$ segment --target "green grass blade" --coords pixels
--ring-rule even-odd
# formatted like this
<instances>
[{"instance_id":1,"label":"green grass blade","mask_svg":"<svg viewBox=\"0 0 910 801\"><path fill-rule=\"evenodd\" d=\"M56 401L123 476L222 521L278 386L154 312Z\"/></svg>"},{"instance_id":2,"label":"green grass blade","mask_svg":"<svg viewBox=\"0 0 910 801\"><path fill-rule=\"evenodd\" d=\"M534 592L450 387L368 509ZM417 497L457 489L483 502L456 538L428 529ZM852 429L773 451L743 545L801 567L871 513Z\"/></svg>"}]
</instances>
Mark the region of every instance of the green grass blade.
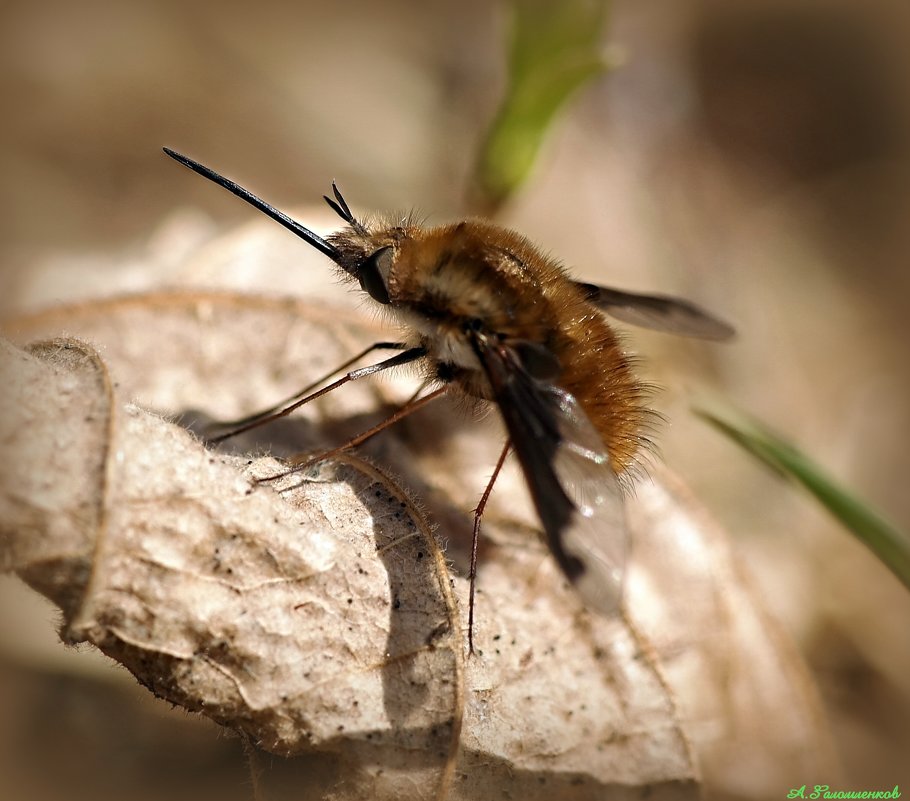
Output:
<instances>
[{"instance_id":1,"label":"green grass blade","mask_svg":"<svg viewBox=\"0 0 910 801\"><path fill-rule=\"evenodd\" d=\"M748 418L702 409L695 409L697 414L780 475L801 484L812 495L839 521L861 541L910 589L910 537L892 525L832 479L807 456L756 421Z\"/></svg>"},{"instance_id":2,"label":"green grass blade","mask_svg":"<svg viewBox=\"0 0 910 801\"><path fill-rule=\"evenodd\" d=\"M505 95L481 149L475 171L474 183L481 203L487 211L495 210L520 186L530 173L541 144L557 113L571 95L586 83L610 68L601 39L608 14L608 0L514 0L511 4L512 22L509 49L509 76Z\"/></svg>"}]
</instances>

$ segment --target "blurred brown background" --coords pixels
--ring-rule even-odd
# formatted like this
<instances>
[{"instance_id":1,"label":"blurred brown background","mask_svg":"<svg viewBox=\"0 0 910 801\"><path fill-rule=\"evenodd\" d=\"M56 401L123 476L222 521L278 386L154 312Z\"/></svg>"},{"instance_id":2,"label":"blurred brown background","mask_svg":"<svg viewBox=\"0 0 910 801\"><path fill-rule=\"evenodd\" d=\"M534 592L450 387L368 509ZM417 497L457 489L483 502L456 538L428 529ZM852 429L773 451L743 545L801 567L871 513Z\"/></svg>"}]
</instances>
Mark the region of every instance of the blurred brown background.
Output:
<instances>
[{"instance_id":1,"label":"blurred brown background","mask_svg":"<svg viewBox=\"0 0 910 801\"><path fill-rule=\"evenodd\" d=\"M910 427L910 374L906 357L910 302L910 6L902 0L696 1L623 0L615 3L604 41L622 61L620 68L578 96L552 135L534 178L502 215L585 277L628 288L683 294L728 317L741 333L736 343L722 348L633 332L629 340L644 357L643 373L666 388L657 404L673 423L660 436L664 460L690 482L734 538L746 576L798 643L817 679L851 787L877 789L910 783L910 599L890 573L808 501L767 474L690 415L691 400L710 390L771 423L906 530L910 524L910 495L904 487ZM419 208L437 222L463 213L473 155L504 83L505 10L487 2L209 3L7 2L0 6L0 84L5 112L0 132L0 309L8 318L21 310L130 287L122 278L187 208L203 209L219 227L247 221L254 212L166 159L159 148L166 143L235 178L279 206L315 202L336 178L356 211ZM223 777L222 797L247 797L237 744L213 737L203 723L197 744L174 746L170 718L118 671L52 646L50 609L25 604L5 578L0 613L0 771L30 798L131 796L135 798L198 796L197 770ZM81 280L85 263L109 265L97 285ZM91 698L114 692L122 699L108 710ZM144 710L141 733L123 720ZM44 766L59 765L62 785ZM47 285L46 272L65 280Z\"/></svg>"}]
</instances>

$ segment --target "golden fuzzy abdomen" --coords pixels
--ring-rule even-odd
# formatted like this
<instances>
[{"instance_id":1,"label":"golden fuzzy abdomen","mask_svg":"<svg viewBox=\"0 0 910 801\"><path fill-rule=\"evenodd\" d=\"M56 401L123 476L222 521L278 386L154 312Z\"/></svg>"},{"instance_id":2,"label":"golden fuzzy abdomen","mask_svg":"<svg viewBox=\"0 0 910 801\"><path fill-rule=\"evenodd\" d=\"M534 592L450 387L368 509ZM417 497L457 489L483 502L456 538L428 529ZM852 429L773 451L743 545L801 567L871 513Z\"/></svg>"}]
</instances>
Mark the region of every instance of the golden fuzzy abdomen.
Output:
<instances>
[{"instance_id":1,"label":"golden fuzzy abdomen","mask_svg":"<svg viewBox=\"0 0 910 801\"><path fill-rule=\"evenodd\" d=\"M634 374L628 357L624 354L617 336L593 308L590 314L557 331L557 353L563 365L563 371L556 383L575 397L607 447L615 473L621 474L632 465L644 439L642 428L649 413L644 404L645 387Z\"/></svg>"}]
</instances>

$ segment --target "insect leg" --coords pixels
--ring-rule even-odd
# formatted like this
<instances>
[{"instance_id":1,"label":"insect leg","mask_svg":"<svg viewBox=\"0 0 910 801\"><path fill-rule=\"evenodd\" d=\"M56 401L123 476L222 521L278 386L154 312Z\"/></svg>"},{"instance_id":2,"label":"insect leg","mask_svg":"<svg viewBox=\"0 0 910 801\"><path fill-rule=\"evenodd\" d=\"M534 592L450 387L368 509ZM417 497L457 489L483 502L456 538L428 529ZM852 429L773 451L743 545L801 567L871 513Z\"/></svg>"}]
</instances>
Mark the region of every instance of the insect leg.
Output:
<instances>
[{"instance_id":1,"label":"insect leg","mask_svg":"<svg viewBox=\"0 0 910 801\"><path fill-rule=\"evenodd\" d=\"M265 409L246 417L231 421L224 421L218 424L223 427L241 426L260 418L265 417L304 397L308 393L324 382L353 365L375 350L396 350L403 351L407 349L406 343L396 342L378 342L372 344L294 394Z\"/></svg>"},{"instance_id":2,"label":"insect leg","mask_svg":"<svg viewBox=\"0 0 910 801\"><path fill-rule=\"evenodd\" d=\"M378 342L369 346L294 394L265 409L239 419L214 423L212 427L219 428L230 428L227 432L209 440L213 442L220 442L239 434L242 427L255 422L257 426L270 421L270 416L298 400L303 398L321 384L356 363L375 350L406 350L407 344L396 342Z\"/></svg>"},{"instance_id":3,"label":"insect leg","mask_svg":"<svg viewBox=\"0 0 910 801\"><path fill-rule=\"evenodd\" d=\"M358 446L386 428L415 412L448 391L450 387L446 385L419 399L412 399L383 421L352 438L343 444L332 449L306 458L302 461L294 464L288 469L272 476L257 479L257 483L263 483L279 479L291 474L303 470L312 465L330 458L342 452ZM407 351L396 358L406 355ZM366 371L371 368L361 368Z\"/></svg>"},{"instance_id":4,"label":"insect leg","mask_svg":"<svg viewBox=\"0 0 910 801\"><path fill-rule=\"evenodd\" d=\"M511 442L507 440L488 483L474 511L474 517L469 578L470 585L469 592L468 632L469 654L474 654L473 633L474 610L475 600L475 588L480 527L481 519L494 485L503 466L506 458L511 449Z\"/></svg>"},{"instance_id":5,"label":"insect leg","mask_svg":"<svg viewBox=\"0 0 910 801\"><path fill-rule=\"evenodd\" d=\"M380 362L350 372L341 378L325 387L294 402L274 412L268 411L254 416L250 421L231 431L208 440L213 443L219 443L229 438L288 415L299 407L328 393L350 381L377 373L390 368L407 364L425 356L427 351L422 347L415 347L403 351L396 355ZM333 375L376 347L373 346L328 375ZM379 343L385 345L398 343Z\"/></svg>"}]
</instances>

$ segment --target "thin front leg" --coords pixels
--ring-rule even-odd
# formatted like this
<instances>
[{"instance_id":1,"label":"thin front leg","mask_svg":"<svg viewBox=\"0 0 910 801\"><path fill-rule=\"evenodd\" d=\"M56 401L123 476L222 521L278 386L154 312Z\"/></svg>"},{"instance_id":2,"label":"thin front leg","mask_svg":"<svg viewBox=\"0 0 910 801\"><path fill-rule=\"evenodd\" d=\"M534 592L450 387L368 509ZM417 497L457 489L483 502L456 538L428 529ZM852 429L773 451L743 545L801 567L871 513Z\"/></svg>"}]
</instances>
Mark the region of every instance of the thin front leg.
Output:
<instances>
[{"instance_id":1,"label":"thin front leg","mask_svg":"<svg viewBox=\"0 0 910 801\"><path fill-rule=\"evenodd\" d=\"M434 391L425 397L411 400L387 418L378 424L357 435L345 443L337 447L308 458L301 462L280 473L257 480L257 484L276 480L300 471L312 465L330 458L342 452L358 446L381 431L415 412L432 401L449 391L450 386L446 385Z\"/></svg>"},{"instance_id":2,"label":"thin front leg","mask_svg":"<svg viewBox=\"0 0 910 801\"><path fill-rule=\"evenodd\" d=\"M234 436L239 432L240 427L259 421L266 422L269 416L302 398L326 381L345 370L375 350L396 350L403 351L407 349L407 344L398 342L378 342L369 346L297 392L272 406L238 419L227 421L220 421L212 427L232 429L210 441L219 442Z\"/></svg>"},{"instance_id":3,"label":"thin front leg","mask_svg":"<svg viewBox=\"0 0 910 801\"><path fill-rule=\"evenodd\" d=\"M469 576L469 601L468 632L469 654L474 654L473 630L478 549L481 519L495 483L511 448L511 443L507 440L485 490L482 495L478 504L474 511L474 517Z\"/></svg>"},{"instance_id":4,"label":"thin front leg","mask_svg":"<svg viewBox=\"0 0 910 801\"><path fill-rule=\"evenodd\" d=\"M426 355L426 350L422 347L415 347L404 351L379 363L358 369L350 372L341 378L325 387L275 412L262 417L256 416L249 422L232 431L214 438L210 442L217 443L257 427L286 416L298 408L330 392L351 381L418 360Z\"/></svg>"}]
</instances>

